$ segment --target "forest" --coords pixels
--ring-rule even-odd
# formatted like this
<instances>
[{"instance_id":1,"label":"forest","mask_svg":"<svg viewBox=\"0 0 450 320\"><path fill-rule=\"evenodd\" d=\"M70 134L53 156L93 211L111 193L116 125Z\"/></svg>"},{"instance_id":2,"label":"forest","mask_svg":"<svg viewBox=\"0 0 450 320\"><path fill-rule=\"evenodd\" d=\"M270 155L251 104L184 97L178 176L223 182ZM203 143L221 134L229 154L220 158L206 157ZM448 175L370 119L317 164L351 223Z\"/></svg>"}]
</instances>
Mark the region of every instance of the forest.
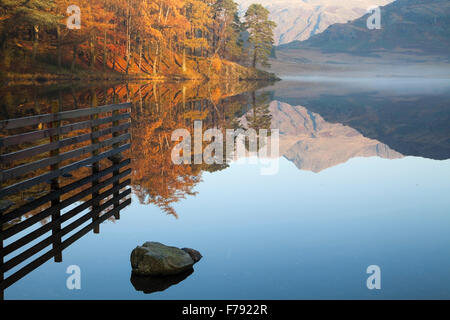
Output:
<instances>
[{"instance_id":1,"label":"forest","mask_svg":"<svg viewBox=\"0 0 450 320\"><path fill-rule=\"evenodd\" d=\"M268 19L268 11L260 5L251 5L243 15L239 16L238 5L232 0L39 0L0 0L0 78L28 77L45 80L59 77L113 79L120 77L151 79L248 79L269 78L274 76L255 67L268 67L267 61L272 49L274 23ZM75 22L79 22L79 27L70 28Z\"/></svg>"}]
</instances>

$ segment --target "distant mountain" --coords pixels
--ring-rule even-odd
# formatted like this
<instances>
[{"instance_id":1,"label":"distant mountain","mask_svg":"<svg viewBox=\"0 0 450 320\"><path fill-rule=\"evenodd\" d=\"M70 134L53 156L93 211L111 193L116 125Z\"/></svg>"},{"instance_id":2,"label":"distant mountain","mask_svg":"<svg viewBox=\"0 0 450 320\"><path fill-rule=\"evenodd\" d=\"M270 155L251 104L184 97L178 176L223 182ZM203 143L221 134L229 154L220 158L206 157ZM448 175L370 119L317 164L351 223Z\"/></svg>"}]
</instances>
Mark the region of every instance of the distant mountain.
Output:
<instances>
[{"instance_id":1,"label":"distant mountain","mask_svg":"<svg viewBox=\"0 0 450 320\"><path fill-rule=\"evenodd\" d=\"M386 5L394 0L236 0L240 7L241 14L253 3L260 3L270 11L270 18L277 23L277 27L275 31L275 39L276 45L288 43L297 40L305 40L314 35L321 33L329 26L336 23L343 23L360 17L367 12L368 7Z\"/></svg>"},{"instance_id":2,"label":"distant mountain","mask_svg":"<svg viewBox=\"0 0 450 320\"><path fill-rule=\"evenodd\" d=\"M291 49L301 49L310 48L319 49L324 52L344 52L362 54L378 51L406 51L412 53L435 53L448 55L450 51L450 0L398 0L381 8L381 30L368 30L367 25L368 14L352 22L332 25L322 33L302 42L296 41L278 47L278 50Z\"/></svg>"}]
</instances>

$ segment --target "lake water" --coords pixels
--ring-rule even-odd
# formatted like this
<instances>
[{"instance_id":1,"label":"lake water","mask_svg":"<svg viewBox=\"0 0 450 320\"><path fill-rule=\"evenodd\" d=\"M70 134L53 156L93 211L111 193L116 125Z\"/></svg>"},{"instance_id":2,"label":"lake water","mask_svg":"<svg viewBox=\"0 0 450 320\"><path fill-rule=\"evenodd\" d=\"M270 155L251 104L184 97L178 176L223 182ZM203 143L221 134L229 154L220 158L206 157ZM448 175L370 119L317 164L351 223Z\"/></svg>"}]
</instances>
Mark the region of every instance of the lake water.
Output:
<instances>
[{"instance_id":1,"label":"lake water","mask_svg":"<svg viewBox=\"0 0 450 320\"><path fill-rule=\"evenodd\" d=\"M132 162L132 204L122 211L120 220L109 220L101 225L101 234L89 233L64 251L62 263L47 262L4 291L5 299L382 299L450 298L450 125L450 81L441 79L412 91L408 89L415 80L390 79L391 86L381 79L341 82L330 79L291 79L257 90L253 86L224 87L193 86L153 84L105 85L88 88L29 91L29 96L3 95L2 114L6 117L20 113L29 114L35 106L56 98L64 102L68 109L85 105L94 98L100 102L126 97L134 103L131 158ZM254 164L240 160L218 168L213 165L173 165L170 161L170 148L157 143L161 137L170 137L172 130L183 125L189 128L192 120L202 119L206 127L230 128L255 115L261 116L257 123L262 127L267 126L263 113L271 114L270 128L280 130L280 155L269 159L279 168L274 175L261 175L261 168L267 164ZM157 241L168 245L196 248L204 256L187 278L163 291L146 294L131 276L130 254L133 249L146 241ZM81 290L67 290L66 284L68 265L79 265L82 274ZM375 264L381 269L381 290L368 290L366 268Z\"/></svg>"}]
</instances>

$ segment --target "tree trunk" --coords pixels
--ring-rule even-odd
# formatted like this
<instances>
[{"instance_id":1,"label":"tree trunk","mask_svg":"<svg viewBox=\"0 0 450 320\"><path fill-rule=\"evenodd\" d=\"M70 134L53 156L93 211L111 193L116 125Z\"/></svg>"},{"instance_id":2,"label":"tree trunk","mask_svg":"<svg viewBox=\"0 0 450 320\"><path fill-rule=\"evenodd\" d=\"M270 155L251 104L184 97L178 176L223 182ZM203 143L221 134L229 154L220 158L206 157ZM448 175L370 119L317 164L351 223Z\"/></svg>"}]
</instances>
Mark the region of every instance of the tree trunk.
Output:
<instances>
[{"instance_id":1,"label":"tree trunk","mask_svg":"<svg viewBox=\"0 0 450 320\"><path fill-rule=\"evenodd\" d=\"M113 40L112 38L113 50L112 48L113 53L112 68L113 71L115 71L116 57L116 43L115 30L115 26L114 24L113 35Z\"/></svg>"},{"instance_id":2,"label":"tree trunk","mask_svg":"<svg viewBox=\"0 0 450 320\"><path fill-rule=\"evenodd\" d=\"M90 36L89 44L90 50L90 65L91 69L93 69L95 64L96 56L94 40L95 38L95 33L91 33L93 34Z\"/></svg>"},{"instance_id":3,"label":"tree trunk","mask_svg":"<svg viewBox=\"0 0 450 320\"><path fill-rule=\"evenodd\" d=\"M74 43L73 46L73 53L71 65L71 71L74 72L76 62L77 48L77 43Z\"/></svg>"},{"instance_id":4,"label":"tree trunk","mask_svg":"<svg viewBox=\"0 0 450 320\"><path fill-rule=\"evenodd\" d=\"M183 46L183 51L182 66L182 71L185 72L186 72L186 50Z\"/></svg>"},{"instance_id":5,"label":"tree trunk","mask_svg":"<svg viewBox=\"0 0 450 320\"><path fill-rule=\"evenodd\" d=\"M139 44L139 69L141 72L142 68L142 61L143 45L141 41Z\"/></svg>"},{"instance_id":6,"label":"tree trunk","mask_svg":"<svg viewBox=\"0 0 450 320\"><path fill-rule=\"evenodd\" d=\"M62 65L62 57L61 42L61 38L60 27L58 24L56 28L57 36L57 60L58 68L61 69Z\"/></svg>"},{"instance_id":7,"label":"tree trunk","mask_svg":"<svg viewBox=\"0 0 450 320\"><path fill-rule=\"evenodd\" d=\"M183 85L182 90L182 97L183 111L185 110L186 106L186 87L187 86Z\"/></svg>"},{"instance_id":8,"label":"tree trunk","mask_svg":"<svg viewBox=\"0 0 450 320\"><path fill-rule=\"evenodd\" d=\"M33 40L33 44L32 59L33 63L35 61L37 53L39 38L39 27L40 26L36 25L34 26L33 27L33 35L34 33Z\"/></svg>"},{"instance_id":9,"label":"tree trunk","mask_svg":"<svg viewBox=\"0 0 450 320\"><path fill-rule=\"evenodd\" d=\"M107 61L107 32L106 27L104 31L104 35L103 52L104 50L103 59L103 69L104 73L106 71Z\"/></svg>"},{"instance_id":10,"label":"tree trunk","mask_svg":"<svg viewBox=\"0 0 450 320\"><path fill-rule=\"evenodd\" d=\"M126 59L126 73L128 76L129 72L130 63L131 47L131 25L130 27L131 21L130 2L130 0L128 0L127 5L127 36L126 34L127 38Z\"/></svg>"},{"instance_id":11,"label":"tree trunk","mask_svg":"<svg viewBox=\"0 0 450 320\"><path fill-rule=\"evenodd\" d=\"M157 43L156 50L156 52L153 64L153 75L156 75L157 73L157 61L159 53L159 43Z\"/></svg>"}]
</instances>

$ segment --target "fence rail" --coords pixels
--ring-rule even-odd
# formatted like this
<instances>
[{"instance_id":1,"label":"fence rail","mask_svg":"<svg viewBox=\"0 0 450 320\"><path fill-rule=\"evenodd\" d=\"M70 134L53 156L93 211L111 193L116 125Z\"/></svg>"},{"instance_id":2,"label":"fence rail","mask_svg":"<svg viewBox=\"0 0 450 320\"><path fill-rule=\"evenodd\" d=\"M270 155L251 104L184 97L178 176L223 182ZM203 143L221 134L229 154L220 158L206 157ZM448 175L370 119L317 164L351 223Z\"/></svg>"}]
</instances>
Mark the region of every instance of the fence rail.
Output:
<instances>
[{"instance_id":1,"label":"fence rail","mask_svg":"<svg viewBox=\"0 0 450 320\"><path fill-rule=\"evenodd\" d=\"M3 299L3 290L53 257L56 263L62 261L62 251L91 230L98 234L100 223L111 217L120 218L120 211L130 204L130 168L126 168L130 163L130 159L124 159L123 152L130 148L130 103L103 106L60 112L58 103L53 103L51 114L47 114L0 121L0 132L16 131L0 139L0 184L0 200L15 196L37 185L46 184L48 191L45 195L32 199L0 213L1 230L0 235L0 292ZM70 172L76 173L82 167L90 168L89 175L82 177L75 177ZM61 186L62 178L74 178L71 182ZM50 250L39 256L38 254L50 246ZM23 264L26 260L38 256L29 263ZM61 124L74 120L78 122ZM47 219L45 224L37 224ZM7 272L13 273L5 278ZM16 133L19 129L26 132Z\"/></svg>"},{"instance_id":2,"label":"fence rail","mask_svg":"<svg viewBox=\"0 0 450 320\"><path fill-rule=\"evenodd\" d=\"M104 113L118 110L127 109L131 107L131 103L125 103L119 104L109 105L91 108L87 108L53 113L20 118L5 120L0 121L0 130L7 130L21 128L28 126L58 121L65 120Z\"/></svg>"}]
</instances>

